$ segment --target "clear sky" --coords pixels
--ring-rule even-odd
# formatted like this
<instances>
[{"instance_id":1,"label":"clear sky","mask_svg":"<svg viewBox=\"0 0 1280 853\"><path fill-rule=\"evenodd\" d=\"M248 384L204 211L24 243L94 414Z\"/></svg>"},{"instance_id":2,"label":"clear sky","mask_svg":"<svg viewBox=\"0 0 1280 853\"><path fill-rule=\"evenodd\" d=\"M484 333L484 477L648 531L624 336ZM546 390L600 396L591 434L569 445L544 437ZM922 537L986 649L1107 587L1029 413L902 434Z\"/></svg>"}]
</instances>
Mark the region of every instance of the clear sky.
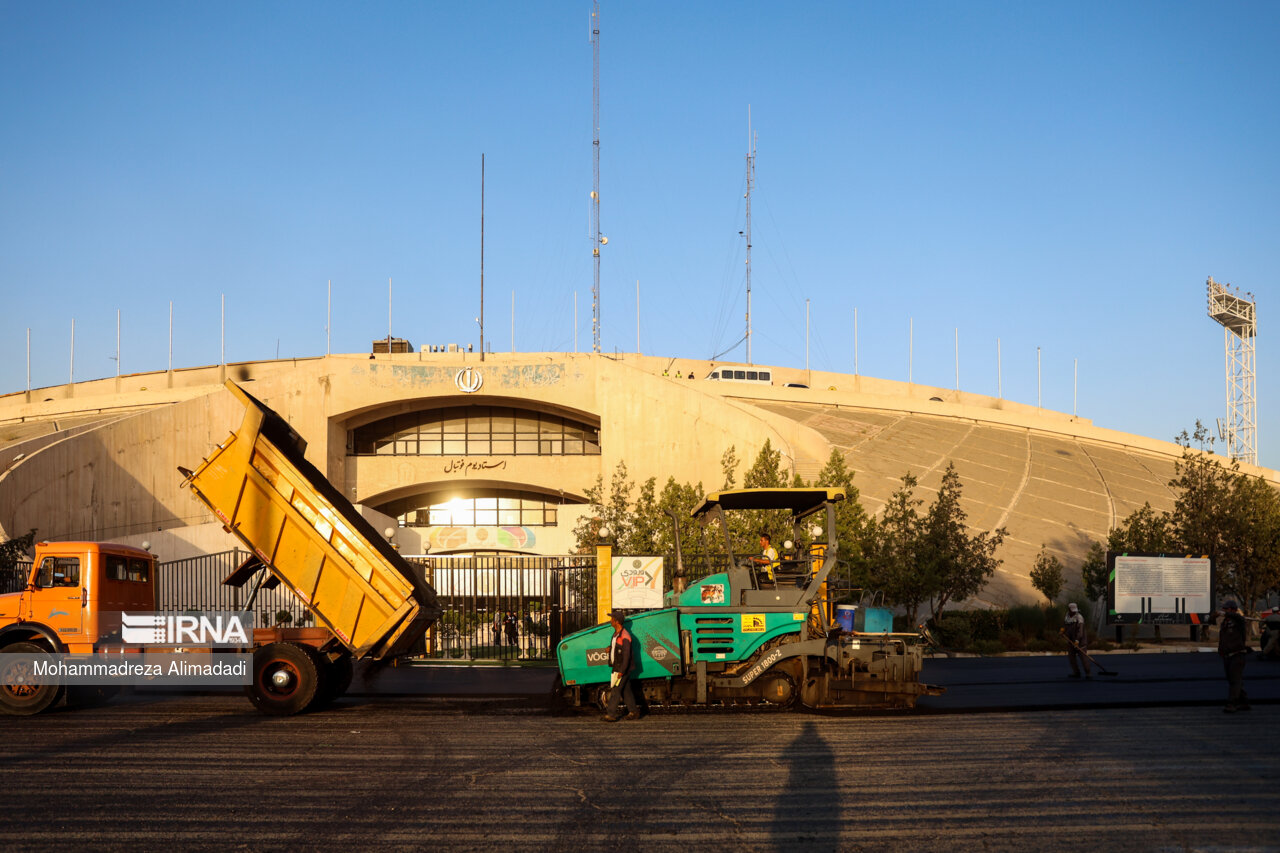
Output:
<instances>
[{"instance_id":1,"label":"clear sky","mask_svg":"<svg viewBox=\"0 0 1280 853\"><path fill-rule=\"evenodd\" d=\"M962 389L995 395L999 338L1004 397L1035 405L1039 346L1043 405L1160 440L1225 415L1223 332L1206 314L1206 276L1255 293L1260 304L1258 420L1262 464L1280 468L1280 378L1269 318L1280 309L1280 3L1275 2L602 3L601 31L602 342L604 350L636 351L636 281L640 290L640 351L704 359L732 347L744 334L744 198L748 106L758 138L753 215L753 361L804 366L806 300L811 300L810 366L852 373L856 308L860 373L890 379L914 382L954 387L956 329ZM123 321L122 372L165 369L172 301L175 368L220 361L219 300L225 293L227 361L324 354L327 281L333 283L332 351L363 352L388 330L388 277L394 278L393 334L421 344L478 342L481 154L486 154L486 342L523 351L573 350L591 346L591 56L588 2L104 3L0 1L0 317L0 393L26 388L28 327L34 388L68 381L73 318L77 380L114 375L117 309ZM745 360L741 344L724 358Z\"/></svg>"}]
</instances>

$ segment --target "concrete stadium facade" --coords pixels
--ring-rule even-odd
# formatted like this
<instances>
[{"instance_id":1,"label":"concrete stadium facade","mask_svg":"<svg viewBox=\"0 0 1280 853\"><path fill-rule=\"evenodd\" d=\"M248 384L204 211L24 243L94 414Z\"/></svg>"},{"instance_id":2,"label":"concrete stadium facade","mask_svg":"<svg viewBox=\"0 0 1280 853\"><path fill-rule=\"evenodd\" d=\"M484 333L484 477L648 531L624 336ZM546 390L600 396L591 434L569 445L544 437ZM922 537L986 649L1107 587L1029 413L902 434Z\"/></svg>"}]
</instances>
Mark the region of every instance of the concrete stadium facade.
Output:
<instances>
[{"instance_id":1,"label":"concrete stadium facade","mask_svg":"<svg viewBox=\"0 0 1280 853\"><path fill-rule=\"evenodd\" d=\"M1000 569L981 599L1001 604L1034 599L1027 574L1042 544L1058 555L1078 585L1077 568L1091 542L1146 501L1159 511L1173 506L1168 484L1181 451L1178 445L1096 427L1088 420L981 395L843 374L757 366L749 370L770 372L767 382L707 378L747 366L625 354L513 353L405 352L244 363L140 374L0 396L0 538L36 529L41 539L85 538L148 544L165 560L225 550L235 542L180 485L178 466L193 467L237 426L243 411L221 383L232 378L283 415L308 442L307 457L408 554L503 550L539 554L567 554L590 486L625 462L635 483L654 477L719 487L721 454L732 445L746 466L768 439L782 454L784 467L811 480L835 448L845 455L868 512L877 513L907 471L920 479L919 496L930 500L949 461L954 461L964 483L964 506L974 529L1008 528ZM1280 484L1278 472L1250 467L1250 471Z\"/></svg>"}]
</instances>

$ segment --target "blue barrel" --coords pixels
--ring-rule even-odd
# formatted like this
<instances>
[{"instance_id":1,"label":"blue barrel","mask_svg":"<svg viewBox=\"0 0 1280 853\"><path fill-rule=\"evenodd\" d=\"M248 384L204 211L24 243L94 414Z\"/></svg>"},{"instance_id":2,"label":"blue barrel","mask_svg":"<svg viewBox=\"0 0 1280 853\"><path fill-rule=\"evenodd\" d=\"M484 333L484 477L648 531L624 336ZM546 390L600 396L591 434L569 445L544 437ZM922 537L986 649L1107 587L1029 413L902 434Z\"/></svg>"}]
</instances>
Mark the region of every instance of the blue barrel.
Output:
<instances>
[{"instance_id":1,"label":"blue barrel","mask_svg":"<svg viewBox=\"0 0 1280 853\"><path fill-rule=\"evenodd\" d=\"M839 624L843 631L850 632L854 631L854 623L857 607L848 605L837 605L836 610L836 622Z\"/></svg>"}]
</instances>

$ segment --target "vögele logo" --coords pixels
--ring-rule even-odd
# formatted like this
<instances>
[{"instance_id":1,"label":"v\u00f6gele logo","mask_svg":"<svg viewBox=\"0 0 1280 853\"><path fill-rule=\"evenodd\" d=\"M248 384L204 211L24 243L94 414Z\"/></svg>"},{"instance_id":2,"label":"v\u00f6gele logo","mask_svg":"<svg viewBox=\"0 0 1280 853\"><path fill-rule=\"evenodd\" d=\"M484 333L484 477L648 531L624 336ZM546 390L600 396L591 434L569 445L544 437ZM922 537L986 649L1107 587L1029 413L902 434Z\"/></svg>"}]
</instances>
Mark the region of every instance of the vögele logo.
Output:
<instances>
[{"instance_id":1,"label":"v\u00f6gele logo","mask_svg":"<svg viewBox=\"0 0 1280 853\"><path fill-rule=\"evenodd\" d=\"M252 613L247 611L233 612L206 612L181 614L165 613L121 613L121 639L125 644L134 645L203 646L226 645L248 645L253 626Z\"/></svg>"}]
</instances>

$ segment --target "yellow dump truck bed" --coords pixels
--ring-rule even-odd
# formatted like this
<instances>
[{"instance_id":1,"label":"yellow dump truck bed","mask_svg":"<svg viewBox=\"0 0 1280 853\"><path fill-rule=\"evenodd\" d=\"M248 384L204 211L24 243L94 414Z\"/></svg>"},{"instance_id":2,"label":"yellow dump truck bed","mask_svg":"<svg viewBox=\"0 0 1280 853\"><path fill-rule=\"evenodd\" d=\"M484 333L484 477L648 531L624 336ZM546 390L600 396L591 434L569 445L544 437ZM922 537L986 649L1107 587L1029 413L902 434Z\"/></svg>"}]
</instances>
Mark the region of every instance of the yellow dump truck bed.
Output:
<instances>
[{"instance_id":1,"label":"yellow dump truck bed","mask_svg":"<svg viewBox=\"0 0 1280 853\"><path fill-rule=\"evenodd\" d=\"M327 627L357 657L381 658L404 653L442 613L435 592L304 456L305 443L282 417L230 380L225 386L246 405L242 425L193 472L181 469L194 493L269 569L309 607L319 625Z\"/></svg>"}]
</instances>

